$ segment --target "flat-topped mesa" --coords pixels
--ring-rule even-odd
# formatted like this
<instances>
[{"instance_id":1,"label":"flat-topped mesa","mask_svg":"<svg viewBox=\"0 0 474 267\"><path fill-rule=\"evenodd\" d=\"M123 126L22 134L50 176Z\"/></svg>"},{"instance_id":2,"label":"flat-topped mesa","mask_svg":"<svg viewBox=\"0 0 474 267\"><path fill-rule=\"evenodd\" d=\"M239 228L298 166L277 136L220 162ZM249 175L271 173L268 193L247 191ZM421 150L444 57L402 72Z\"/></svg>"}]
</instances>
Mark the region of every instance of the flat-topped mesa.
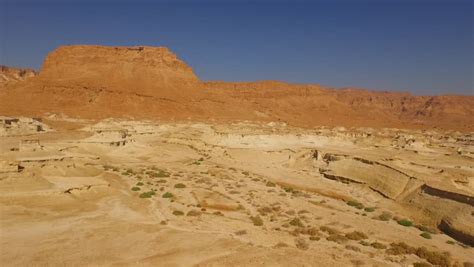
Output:
<instances>
[{"instance_id":1,"label":"flat-topped mesa","mask_svg":"<svg viewBox=\"0 0 474 267\"><path fill-rule=\"evenodd\" d=\"M132 93L143 95L161 95L171 93L176 94L183 88L190 88L200 82L193 72L194 71L166 47L113 47L84 45L60 46L48 55L43 65L39 76L41 80L51 83L88 87L113 91Z\"/></svg>"}]
</instances>

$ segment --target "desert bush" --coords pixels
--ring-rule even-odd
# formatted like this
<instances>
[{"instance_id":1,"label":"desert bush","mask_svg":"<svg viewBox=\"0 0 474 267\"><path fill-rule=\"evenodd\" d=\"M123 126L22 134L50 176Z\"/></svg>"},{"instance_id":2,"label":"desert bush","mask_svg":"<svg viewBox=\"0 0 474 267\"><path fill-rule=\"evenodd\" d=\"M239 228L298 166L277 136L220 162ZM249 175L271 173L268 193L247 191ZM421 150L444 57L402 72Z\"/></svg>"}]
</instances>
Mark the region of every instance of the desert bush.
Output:
<instances>
[{"instance_id":1,"label":"desert bush","mask_svg":"<svg viewBox=\"0 0 474 267\"><path fill-rule=\"evenodd\" d=\"M329 241L335 242L340 244L346 242L348 239L344 236L340 234L333 234L329 235L326 239Z\"/></svg>"},{"instance_id":2,"label":"desert bush","mask_svg":"<svg viewBox=\"0 0 474 267\"><path fill-rule=\"evenodd\" d=\"M184 212L178 210L174 210L176 211L173 211L173 215L177 216L181 216L184 215Z\"/></svg>"},{"instance_id":3,"label":"desert bush","mask_svg":"<svg viewBox=\"0 0 474 267\"><path fill-rule=\"evenodd\" d=\"M243 171L242 174L246 176L250 175L249 174L249 172L247 171Z\"/></svg>"},{"instance_id":4,"label":"desert bush","mask_svg":"<svg viewBox=\"0 0 474 267\"><path fill-rule=\"evenodd\" d=\"M293 226L300 227L304 227L304 226L300 219L296 217L290 221L289 224Z\"/></svg>"},{"instance_id":5,"label":"desert bush","mask_svg":"<svg viewBox=\"0 0 474 267\"><path fill-rule=\"evenodd\" d=\"M302 250L306 250L309 249L309 245L304 238L297 238L296 237L295 242L296 247Z\"/></svg>"},{"instance_id":6,"label":"desert bush","mask_svg":"<svg viewBox=\"0 0 474 267\"><path fill-rule=\"evenodd\" d=\"M363 245L364 246L370 246L371 244L369 242L362 240L358 242L360 243L359 244Z\"/></svg>"},{"instance_id":7,"label":"desert bush","mask_svg":"<svg viewBox=\"0 0 474 267\"><path fill-rule=\"evenodd\" d=\"M417 248L414 254L421 258L426 260L433 265L445 267L451 266L451 259L449 253L445 252L442 253L438 252L430 251L424 247Z\"/></svg>"},{"instance_id":8,"label":"desert bush","mask_svg":"<svg viewBox=\"0 0 474 267\"><path fill-rule=\"evenodd\" d=\"M436 234L436 231L426 226L422 225L416 225L414 226L420 230L420 231L427 232L431 234Z\"/></svg>"},{"instance_id":9,"label":"desert bush","mask_svg":"<svg viewBox=\"0 0 474 267\"><path fill-rule=\"evenodd\" d=\"M336 234L340 233L339 232L339 231L333 228L326 226L321 226L320 229L321 231L326 232L331 235Z\"/></svg>"},{"instance_id":10,"label":"desert bush","mask_svg":"<svg viewBox=\"0 0 474 267\"><path fill-rule=\"evenodd\" d=\"M238 230L240 231L236 231L235 234L238 235L246 235L247 233L247 231L245 230Z\"/></svg>"},{"instance_id":11,"label":"desert bush","mask_svg":"<svg viewBox=\"0 0 474 267\"><path fill-rule=\"evenodd\" d=\"M390 248L386 250L387 254L396 255L414 254L416 250L415 248L410 246L403 242L395 243L395 242L390 244Z\"/></svg>"},{"instance_id":12,"label":"desert bush","mask_svg":"<svg viewBox=\"0 0 474 267\"><path fill-rule=\"evenodd\" d=\"M170 177L170 173L162 170L157 170L159 171L155 172L151 175L150 176L155 178Z\"/></svg>"},{"instance_id":13,"label":"desert bush","mask_svg":"<svg viewBox=\"0 0 474 267\"><path fill-rule=\"evenodd\" d=\"M252 222L255 226L263 226L263 220L258 216L251 216L250 218Z\"/></svg>"},{"instance_id":14,"label":"desert bush","mask_svg":"<svg viewBox=\"0 0 474 267\"><path fill-rule=\"evenodd\" d=\"M426 239L431 239L432 238L430 233L426 232L424 232L420 234L420 236Z\"/></svg>"},{"instance_id":15,"label":"desert bush","mask_svg":"<svg viewBox=\"0 0 474 267\"><path fill-rule=\"evenodd\" d=\"M451 240L447 240L446 243L452 245L456 244L457 243Z\"/></svg>"},{"instance_id":16,"label":"desert bush","mask_svg":"<svg viewBox=\"0 0 474 267\"><path fill-rule=\"evenodd\" d=\"M270 181L269 180L266 184L267 187L275 187L276 185L276 184Z\"/></svg>"},{"instance_id":17,"label":"desert bush","mask_svg":"<svg viewBox=\"0 0 474 267\"><path fill-rule=\"evenodd\" d=\"M374 242L370 244L370 246L376 249L386 249L386 245L383 244L378 242Z\"/></svg>"},{"instance_id":18,"label":"desert bush","mask_svg":"<svg viewBox=\"0 0 474 267\"><path fill-rule=\"evenodd\" d=\"M172 198L173 196L173 194L169 192L167 192L163 194L162 197L165 198Z\"/></svg>"},{"instance_id":19,"label":"desert bush","mask_svg":"<svg viewBox=\"0 0 474 267\"><path fill-rule=\"evenodd\" d=\"M411 227L413 224L410 220L406 219L400 219L402 220L398 220L398 224L399 224L406 227Z\"/></svg>"},{"instance_id":20,"label":"desert bush","mask_svg":"<svg viewBox=\"0 0 474 267\"><path fill-rule=\"evenodd\" d=\"M368 237L365 233L357 231L352 231L354 232L347 233L346 232L345 237L351 240L360 240L367 239Z\"/></svg>"},{"instance_id":21,"label":"desert bush","mask_svg":"<svg viewBox=\"0 0 474 267\"><path fill-rule=\"evenodd\" d=\"M428 263L424 262L415 262L414 264L413 262L413 267L431 267L432 265Z\"/></svg>"},{"instance_id":22,"label":"desert bush","mask_svg":"<svg viewBox=\"0 0 474 267\"><path fill-rule=\"evenodd\" d=\"M177 185L176 183L174 187L177 188L185 188L186 186L186 185L182 183L178 183Z\"/></svg>"},{"instance_id":23,"label":"desert bush","mask_svg":"<svg viewBox=\"0 0 474 267\"><path fill-rule=\"evenodd\" d=\"M318 236L311 236L310 235L309 240L314 241L319 241L320 239L320 237Z\"/></svg>"},{"instance_id":24,"label":"desert bush","mask_svg":"<svg viewBox=\"0 0 474 267\"><path fill-rule=\"evenodd\" d=\"M201 212L197 210L190 210L187 214L187 216L200 216L201 214Z\"/></svg>"},{"instance_id":25,"label":"desert bush","mask_svg":"<svg viewBox=\"0 0 474 267\"><path fill-rule=\"evenodd\" d=\"M143 186L145 184L143 182L139 182L135 185L139 186Z\"/></svg>"},{"instance_id":26,"label":"desert bush","mask_svg":"<svg viewBox=\"0 0 474 267\"><path fill-rule=\"evenodd\" d=\"M133 191L139 191L142 189L139 187L135 187L137 186L133 187L130 189Z\"/></svg>"},{"instance_id":27,"label":"desert bush","mask_svg":"<svg viewBox=\"0 0 474 267\"><path fill-rule=\"evenodd\" d=\"M372 212L375 211L375 207L367 207L363 209L365 210L364 211L368 212Z\"/></svg>"},{"instance_id":28,"label":"desert bush","mask_svg":"<svg viewBox=\"0 0 474 267\"><path fill-rule=\"evenodd\" d=\"M388 220L392 219L392 215L391 214L387 212L384 212L378 216L377 219L381 220L382 221L390 221Z\"/></svg>"},{"instance_id":29,"label":"desert bush","mask_svg":"<svg viewBox=\"0 0 474 267\"><path fill-rule=\"evenodd\" d=\"M149 191L147 192L142 193L138 196L141 198L151 198L154 194L155 196L155 192L153 191Z\"/></svg>"},{"instance_id":30,"label":"desert bush","mask_svg":"<svg viewBox=\"0 0 474 267\"><path fill-rule=\"evenodd\" d=\"M354 207L358 209L363 209L364 207L365 206L361 203L357 201L353 200L350 200L346 202L347 204L348 205Z\"/></svg>"}]
</instances>

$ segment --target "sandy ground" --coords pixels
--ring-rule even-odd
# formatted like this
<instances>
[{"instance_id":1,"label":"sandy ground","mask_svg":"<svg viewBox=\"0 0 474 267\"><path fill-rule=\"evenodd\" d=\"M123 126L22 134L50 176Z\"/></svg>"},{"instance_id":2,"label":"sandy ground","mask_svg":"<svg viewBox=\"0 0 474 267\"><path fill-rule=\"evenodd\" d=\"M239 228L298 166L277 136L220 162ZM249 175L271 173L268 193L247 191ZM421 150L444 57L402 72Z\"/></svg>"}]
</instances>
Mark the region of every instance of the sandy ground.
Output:
<instances>
[{"instance_id":1,"label":"sandy ground","mask_svg":"<svg viewBox=\"0 0 474 267\"><path fill-rule=\"evenodd\" d=\"M96 121L51 118L42 122L45 130L39 132L30 127L18 126L16 130L4 130L0 139L0 262L2 266L331 266L411 266L415 263L469 266L473 253L472 242L474 219L473 197L474 189L474 160L473 135L450 132L330 128L300 129L276 123L262 124L240 123L215 125L195 123L161 124L157 122L108 120ZM401 249L400 241L408 245L408 249Z\"/></svg>"}]
</instances>

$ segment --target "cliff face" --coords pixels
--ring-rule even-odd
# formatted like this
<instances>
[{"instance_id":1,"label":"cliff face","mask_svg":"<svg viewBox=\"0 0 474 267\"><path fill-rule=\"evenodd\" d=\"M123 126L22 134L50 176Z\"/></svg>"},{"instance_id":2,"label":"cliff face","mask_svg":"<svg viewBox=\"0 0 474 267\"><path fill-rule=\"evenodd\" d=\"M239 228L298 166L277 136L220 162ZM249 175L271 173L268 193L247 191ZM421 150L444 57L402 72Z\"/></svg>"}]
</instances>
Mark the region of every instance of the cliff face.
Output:
<instances>
[{"instance_id":1,"label":"cliff face","mask_svg":"<svg viewBox=\"0 0 474 267\"><path fill-rule=\"evenodd\" d=\"M68 115L90 118L115 117L156 118L164 120L184 120L188 119L229 121L234 120L283 121L297 126L310 127L318 125L328 125L411 128L428 128L437 127L467 131L474 131L474 96L414 96L408 93L378 92L360 89L333 89L314 84L292 84L275 81L241 82L236 83L219 81L201 82L189 67L174 54L164 47L115 47L93 46L64 46L55 50L48 55L41 70L39 77L19 83L0 85L0 114L7 115L30 115L39 116L46 112L64 113ZM31 75L23 72L19 77Z\"/></svg>"},{"instance_id":2,"label":"cliff face","mask_svg":"<svg viewBox=\"0 0 474 267\"><path fill-rule=\"evenodd\" d=\"M172 94L179 94L179 88L195 86L199 81L189 66L179 59L169 49L162 47L115 47L93 46L64 46L55 50L47 56L40 73L40 78L46 82L71 86L76 85L119 92L150 96Z\"/></svg>"}]
</instances>

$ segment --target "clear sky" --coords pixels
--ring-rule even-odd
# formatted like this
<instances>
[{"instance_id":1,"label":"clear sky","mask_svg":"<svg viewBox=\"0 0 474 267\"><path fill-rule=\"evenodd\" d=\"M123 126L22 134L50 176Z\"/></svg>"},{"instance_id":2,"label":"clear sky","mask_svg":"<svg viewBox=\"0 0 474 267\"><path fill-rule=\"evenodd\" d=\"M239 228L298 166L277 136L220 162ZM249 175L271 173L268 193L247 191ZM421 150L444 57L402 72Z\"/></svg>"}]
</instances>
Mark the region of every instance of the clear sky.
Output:
<instances>
[{"instance_id":1,"label":"clear sky","mask_svg":"<svg viewBox=\"0 0 474 267\"><path fill-rule=\"evenodd\" d=\"M57 46L71 44L91 44L125 46L136 45L167 46L190 65L202 80L246 81L267 79L303 83L317 83L333 87L361 87L379 90L409 91L415 94L474 94L473 71L473 1L448 0L444 1L413 0L345 1L118 1L101 0L97 1L58 0L54 1L0 0L0 64L39 69L45 56Z\"/></svg>"}]
</instances>

